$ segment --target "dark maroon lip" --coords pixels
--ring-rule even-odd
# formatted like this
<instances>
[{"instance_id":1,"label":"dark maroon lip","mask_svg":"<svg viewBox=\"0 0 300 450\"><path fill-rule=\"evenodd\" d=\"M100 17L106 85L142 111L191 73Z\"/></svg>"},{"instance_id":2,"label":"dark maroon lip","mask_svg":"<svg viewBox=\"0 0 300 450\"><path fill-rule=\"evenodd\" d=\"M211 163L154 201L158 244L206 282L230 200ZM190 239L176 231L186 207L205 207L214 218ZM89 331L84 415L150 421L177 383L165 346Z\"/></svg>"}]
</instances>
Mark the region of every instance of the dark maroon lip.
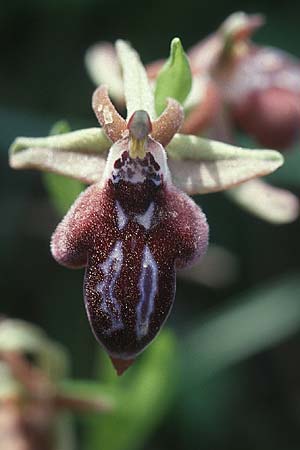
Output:
<instances>
[{"instance_id":1,"label":"dark maroon lip","mask_svg":"<svg viewBox=\"0 0 300 450\"><path fill-rule=\"evenodd\" d=\"M84 283L84 298L87 313L94 335L114 360L132 360L145 349L157 335L168 317L174 301L176 285L175 274L176 267L183 267L204 253L207 245L208 229L205 217L198 206L187 196L172 186L163 183L157 186L150 181L138 184L120 182L114 185L110 179L103 188L96 184L87 189L78 200L54 233L52 241L52 251L55 258L65 265L73 267L84 264L86 268ZM132 188L127 198L124 192ZM151 191L151 182L156 191Z\"/></svg>"}]
</instances>

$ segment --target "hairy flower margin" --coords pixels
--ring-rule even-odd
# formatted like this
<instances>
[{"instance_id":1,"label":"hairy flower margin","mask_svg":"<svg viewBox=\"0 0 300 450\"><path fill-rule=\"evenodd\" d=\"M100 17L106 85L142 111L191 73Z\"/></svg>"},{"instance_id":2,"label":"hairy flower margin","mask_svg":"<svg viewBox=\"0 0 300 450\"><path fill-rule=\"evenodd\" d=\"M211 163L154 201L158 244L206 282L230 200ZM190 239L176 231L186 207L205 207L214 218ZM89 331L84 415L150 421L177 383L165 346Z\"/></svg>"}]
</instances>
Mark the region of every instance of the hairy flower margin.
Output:
<instances>
[{"instance_id":1,"label":"hairy flower margin","mask_svg":"<svg viewBox=\"0 0 300 450\"><path fill-rule=\"evenodd\" d=\"M240 11L229 16L216 31L190 49L188 55L192 76L192 90L183 102L181 96L175 97L184 105L185 119L180 133L203 135L229 143L234 143L236 139L236 128L238 127L254 139L261 145L283 151L289 147L300 137L300 65L298 60L285 52L275 48L256 45L250 40L253 32L264 24L264 17L260 14L248 15ZM262 180L252 180L242 186L228 191L228 196L242 207L262 219L275 224L290 223L299 216L299 202L296 196L287 190L275 187ZM88 49L86 56L86 67L95 84L107 83L111 95L118 105L124 105L124 95L120 67L114 47L107 42L101 42ZM153 85L157 85L166 64L161 60L147 65L147 73Z\"/></svg>"},{"instance_id":2,"label":"hairy flower margin","mask_svg":"<svg viewBox=\"0 0 300 450\"><path fill-rule=\"evenodd\" d=\"M169 99L166 108L160 116L156 117L153 94L144 68L136 52L126 42L118 41L116 47L122 69L127 111L127 121L118 113L110 100L105 86L101 86L94 92L92 106L102 128L92 128L44 138L17 138L10 148L10 165L17 169L32 168L69 176L91 185L77 199L52 236L51 249L54 258L61 264L71 268L86 267L84 283L84 298L88 317L95 336L109 354L118 374L122 374L158 333L168 316L175 298L175 274L177 269L185 267L204 255L208 242L208 227L204 213L186 194L213 192L227 189L249 180L272 172L282 165L283 159L280 153L270 150L248 150L195 136L178 134L184 118L182 107L173 99Z\"/></svg>"}]
</instances>

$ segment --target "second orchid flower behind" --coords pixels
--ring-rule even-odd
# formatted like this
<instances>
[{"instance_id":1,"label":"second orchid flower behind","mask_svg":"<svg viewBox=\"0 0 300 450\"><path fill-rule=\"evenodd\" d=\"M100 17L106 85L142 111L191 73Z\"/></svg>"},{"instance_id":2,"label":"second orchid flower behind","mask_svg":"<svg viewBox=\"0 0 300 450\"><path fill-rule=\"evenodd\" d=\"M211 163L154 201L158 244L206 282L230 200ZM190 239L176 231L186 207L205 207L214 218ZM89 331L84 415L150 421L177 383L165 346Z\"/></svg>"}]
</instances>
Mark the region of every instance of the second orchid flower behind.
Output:
<instances>
[{"instance_id":1,"label":"second orchid flower behind","mask_svg":"<svg viewBox=\"0 0 300 450\"><path fill-rule=\"evenodd\" d=\"M95 336L107 351L119 375L125 371L158 333L168 316L174 300L176 270L187 266L204 255L208 242L208 227L205 216L197 204L186 195L223 190L253 178L265 175L277 169L283 162L282 155L272 150L252 151L192 136L176 134L183 122L183 110L177 101L169 99L165 111L156 119L153 95L144 69L135 51L126 43L118 41L117 48L123 71L128 121L120 116L110 101L105 86L98 87L93 97L93 108L102 128L84 130L43 138L17 138L11 148L10 163L13 168L35 168L70 176L92 185L82 193L54 232L51 243L52 254L59 263L71 268L86 267L84 283L84 299L88 317Z\"/></svg>"}]
</instances>

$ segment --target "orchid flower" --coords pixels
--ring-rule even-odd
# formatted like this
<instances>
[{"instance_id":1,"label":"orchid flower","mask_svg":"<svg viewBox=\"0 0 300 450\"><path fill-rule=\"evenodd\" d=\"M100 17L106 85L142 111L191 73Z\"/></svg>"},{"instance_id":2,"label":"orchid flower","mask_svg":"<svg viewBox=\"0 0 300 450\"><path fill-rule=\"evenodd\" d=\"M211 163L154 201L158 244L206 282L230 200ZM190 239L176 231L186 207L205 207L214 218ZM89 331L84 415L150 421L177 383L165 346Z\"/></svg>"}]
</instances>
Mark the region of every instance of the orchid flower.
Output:
<instances>
[{"instance_id":1,"label":"orchid flower","mask_svg":"<svg viewBox=\"0 0 300 450\"><path fill-rule=\"evenodd\" d=\"M296 59L278 49L254 45L250 39L254 31L265 22L261 14L249 15L239 12L228 17L218 30L190 49L188 53L192 77L192 89L186 97L174 96L184 105L185 117L180 133L199 135L203 134L228 143L235 143L235 129L237 125L264 146L282 150L291 144L299 136L300 118L300 65ZM228 196L242 207L260 218L275 224L290 223L299 216L299 202L295 195L286 190L272 186L262 180L253 180L244 185L228 192ZM114 47L108 43L99 43L91 47L86 54L86 65L91 78L97 83L108 83L113 99L120 105L124 105L124 94L120 67ZM156 90L165 70L164 60L159 60L147 66L147 72Z\"/></svg>"},{"instance_id":2,"label":"orchid flower","mask_svg":"<svg viewBox=\"0 0 300 450\"><path fill-rule=\"evenodd\" d=\"M189 51L190 64L195 75L206 73L214 87L219 99L219 109L215 117L211 114L210 135L229 142L234 142L234 128L238 126L262 145L284 151L299 138L300 126L300 65L296 58L276 48L255 45L250 39L254 31L264 24L264 17L258 14L252 15L241 13L235 13L228 17L217 31ZM299 215L299 202L297 197L289 191L272 186L262 180L253 180L228 192L229 196L242 207L262 218L274 223L286 223L294 221ZM193 132L197 132L197 112L196 108L191 114L187 124ZM207 105L215 105L214 95L207 98ZM205 123L198 123L203 128Z\"/></svg>"},{"instance_id":3,"label":"orchid flower","mask_svg":"<svg viewBox=\"0 0 300 450\"><path fill-rule=\"evenodd\" d=\"M17 169L31 168L67 175L91 185L80 195L53 234L51 242L51 254L62 265L72 268L85 267L84 298L87 313L94 335L110 356L118 374L122 374L158 333L168 316L174 302L176 270L190 265L205 254L208 243L208 225L202 209L187 195L224 190L250 179L268 174L282 165L283 159L280 153L270 150L249 150L198 137L178 133L184 118L183 109L177 101L170 98L164 111L157 118L153 93L145 70L136 52L126 42L118 41L116 47L122 70L127 112L126 121L117 111L110 100L106 86L97 87L91 105L102 128L92 128L44 138L17 138L10 148L10 165Z\"/></svg>"}]
</instances>

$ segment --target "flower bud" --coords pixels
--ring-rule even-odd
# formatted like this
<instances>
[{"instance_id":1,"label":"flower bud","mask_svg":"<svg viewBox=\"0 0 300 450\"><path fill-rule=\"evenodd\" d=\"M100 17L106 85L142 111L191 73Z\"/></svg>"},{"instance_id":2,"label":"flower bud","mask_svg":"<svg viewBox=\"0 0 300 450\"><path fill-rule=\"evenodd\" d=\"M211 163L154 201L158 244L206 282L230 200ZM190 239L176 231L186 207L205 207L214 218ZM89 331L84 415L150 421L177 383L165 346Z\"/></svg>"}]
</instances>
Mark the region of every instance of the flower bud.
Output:
<instances>
[{"instance_id":1,"label":"flower bud","mask_svg":"<svg viewBox=\"0 0 300 450\"><path fill-rule=\"evenodd\" d=\"M223 77L222 86L224 98L231 108L233 118L240 127L256 139L261 145L278 149L284 149L290 147L299 136L300 126L300 64L289 55L276 49L264 47L257 47L253 46L247 55L236 61L231 70Z\"/></svg>"}]
</instances>

